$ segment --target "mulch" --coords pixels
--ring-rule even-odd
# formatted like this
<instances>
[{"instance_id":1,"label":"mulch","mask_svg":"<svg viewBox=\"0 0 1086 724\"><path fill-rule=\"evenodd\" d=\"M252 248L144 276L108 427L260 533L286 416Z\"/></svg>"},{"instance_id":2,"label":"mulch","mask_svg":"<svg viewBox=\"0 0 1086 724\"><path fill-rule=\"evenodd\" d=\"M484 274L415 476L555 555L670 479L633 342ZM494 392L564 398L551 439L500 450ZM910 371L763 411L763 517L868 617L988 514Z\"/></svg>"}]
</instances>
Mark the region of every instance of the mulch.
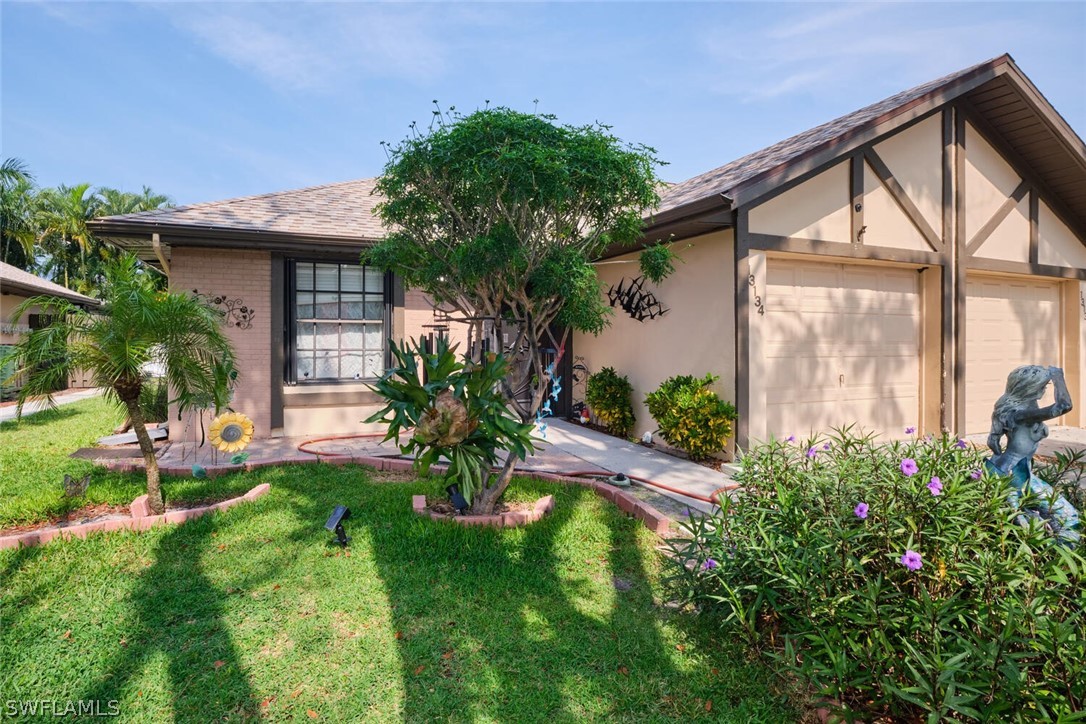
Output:
<instances>
[{"instance_id":1,"label":"mulch","mask_svg":"<svg viewBox=\"0 0 1086 724\"><path fill-rule=\"evenodd\" d=\"M16 525L0 528L0 536L29 532L45 528L58 527L67 527L119 515L130 516L129 507L100 503L87 505L75 510L60 515L54 516L45 521Z\"/></svg>"}]
</instances>

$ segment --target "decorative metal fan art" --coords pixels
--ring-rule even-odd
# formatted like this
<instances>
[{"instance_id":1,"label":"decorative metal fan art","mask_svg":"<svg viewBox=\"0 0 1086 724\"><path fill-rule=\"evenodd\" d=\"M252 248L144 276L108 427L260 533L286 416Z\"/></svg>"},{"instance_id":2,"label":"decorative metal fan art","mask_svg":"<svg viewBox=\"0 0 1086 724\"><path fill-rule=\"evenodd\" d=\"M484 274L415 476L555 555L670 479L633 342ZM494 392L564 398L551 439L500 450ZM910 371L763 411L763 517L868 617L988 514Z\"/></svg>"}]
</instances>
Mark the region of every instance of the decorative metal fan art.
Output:
<instances>
[{"instance_id":1,"label":"decorative metal fan art","mask_svg":"<svg viewBox=\"0 0 1086 724\"><path fill-rule=\"evenodd\" d=\"M209 429L210 442L221 452L235 453L241 451L251 442L254 432L254 426L250 418L243 414L234 412L228 412L220 415L211 422Z\"/></svg>"},{"instance_id":2,"label":"decorative metal fan art","mask_svg":"<svg viewBox=\"0 0 1086 724\"><path fill-rule=\"evenodd\" d=\"M634 319L640 322L666 314L669 310L663 307L653 293L644 290L644 277L640 276L628 282L625 278L621 279L617 287L612 286L608 292L608 298L612 307L619 306Z\"/></svg>"}]
</instances>

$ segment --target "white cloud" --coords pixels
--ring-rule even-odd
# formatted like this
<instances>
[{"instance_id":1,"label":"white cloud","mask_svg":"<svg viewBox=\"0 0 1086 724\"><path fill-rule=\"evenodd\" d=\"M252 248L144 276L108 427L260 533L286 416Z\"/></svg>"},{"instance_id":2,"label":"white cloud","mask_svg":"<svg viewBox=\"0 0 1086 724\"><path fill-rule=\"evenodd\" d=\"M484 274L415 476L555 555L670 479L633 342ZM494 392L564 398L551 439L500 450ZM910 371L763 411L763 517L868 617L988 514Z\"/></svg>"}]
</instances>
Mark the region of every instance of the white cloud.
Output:
<instances>
[{"instance_id":1,"label":"white cloud","mask_svg":"<svg viewBox=\"0 0 1086 724\"><path fill-rule=\"evenodd\" d=\"M250 3L213 5L200 3L160 5L178 28L193 35L212 52L272 85L290 90L325 91L343 87L344 82L361 75L385 79L426 81L444 74L449 56L441 31L444 14L416 6L365 4Z\"/></svg>"}]
</instances>

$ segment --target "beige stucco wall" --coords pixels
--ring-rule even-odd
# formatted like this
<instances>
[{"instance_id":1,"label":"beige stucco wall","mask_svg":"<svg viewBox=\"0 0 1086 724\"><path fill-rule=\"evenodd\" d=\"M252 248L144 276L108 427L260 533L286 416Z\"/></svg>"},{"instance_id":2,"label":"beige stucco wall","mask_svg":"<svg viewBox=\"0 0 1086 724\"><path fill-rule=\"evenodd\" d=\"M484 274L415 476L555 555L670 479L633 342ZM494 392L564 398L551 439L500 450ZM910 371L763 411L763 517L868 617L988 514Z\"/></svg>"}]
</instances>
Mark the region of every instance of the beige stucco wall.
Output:
<instances>
[{"instance_id":1,"label":"beige stucco wall","mask_svg":"<svg viewBox=\"0 0 1086 724\"><path fill-rule=\"evenodd\" d=\"M232 408L252 418L257 437L269 437L271 421L271 381L270 362L271 338L271 256L269 252L176 247L172 249L170 287L175 292L197 292L211 296L223 295L237 299L254 311L251 327L246 330L231 325L223 329L235 348L239 373ZM172 407L170 417L172 439L191 438L191 428L186 432L185 420L176 432L177 409Z\"/></svg>"},{"instance_id":2,"label":"beige stucco wall","mask_svg":"<svg viewBox=\"0 0 1086 724\"><path fill-rule=\"evenodd\" d=\"M40 311L36 306L18 319L13 319L13 314L16 308L28 298L19 295L3 293L0 297L0 344L15 344L25 332L29 331L28 322L29 314L36 313Z\"/></svg>"},{"instance_id":3,"label":"beige stucco wall","mask_svg":"<svg viewBox=\"0 0 1086 724\"><path fill-rule=\"evenodd\" d=\"M850 243L851 221L849 186L849 162L845 160L811 179L752 209L749 218L749 228L751 232Z\"/></svg>"},{"instance_id":4,"label":"beige stucco wall","mask_svg":"<svg viewBox=\"0 0 1086 724\"><path fill-rule=\"evenodd\" d=\"M1014 191L1022 180L1011 166L975 129L971 124L967 123L965 143L965 232L966 240L972 239Z\"/></svg>"},{"instance_id":5,"label":"beige stucco wall","mask_svg":"<svg viewBox=\"0 0 1086 724\"><path fill-rule=\"evenodd\" d=\"M1042 264L1076 268L1086 268L1086 246L1059 218L1042 199L1038 205L1038 262Z\"/></svg>"},{"instance_id":6,"label":"beige stucco wall","mask_svg":"<svg viewBox=\"0 0 1086 724\"><path fill-rule=\"evenodd\" d=\"M942 128L940 115L936 114L876 144L874 150L887 166L932 229L940 229L942 222ZM868 234L879 233L877 228L873 228L867 217L871 210L869 201L865 201L865 223L869 225Z\"/></svg>"},{"instance_id":7,"label":"beige stucco wall","mask_svg":"<svg viewBox=\"0 0 1086 724\"><path fill-rule=\"evenodd\" d=\"M578 332L573 338L573 355L582 357L591 374L607 366L628 377L634 389L633 398L637 435L657 429L644 404L644 397L668 377L681 374L703 375L710 372L720 376L713 388L726 400L735 402L734 257L734 235L729 229L676 243L674 249L682 259L674 274L657 287L647 286L669 311L662 317L639 323L617 307L608 328L598 336ZM630 254L596 265L605 291L623 278L631 279L640 275L636 254Z\"/></svg>"}]
</instances>

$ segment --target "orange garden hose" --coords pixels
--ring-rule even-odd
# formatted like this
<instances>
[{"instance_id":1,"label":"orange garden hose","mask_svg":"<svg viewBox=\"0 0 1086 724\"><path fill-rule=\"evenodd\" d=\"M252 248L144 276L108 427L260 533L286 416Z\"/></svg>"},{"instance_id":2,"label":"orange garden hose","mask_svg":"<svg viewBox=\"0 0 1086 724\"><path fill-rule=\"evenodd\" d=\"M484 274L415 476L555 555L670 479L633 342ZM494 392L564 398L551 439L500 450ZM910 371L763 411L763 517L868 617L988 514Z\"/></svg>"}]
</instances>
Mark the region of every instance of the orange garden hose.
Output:
<instances>
[{"instance_id":1,"label":"orange garden hose","mask_svg":"<svg viewBox=\"0 0 1086 724\"><path fill-rule=\"evenodd\" d=\"M707 497L686 491L645 478L631 475L626 476L632 480L642 484L675 493L691 499L700 501L719 506L719 496L722 492L726 492L736 489L740 485L733 483L719 487ZM315 455L329 457L351 457L352 453L325 452L308 449L308 446L321 442L364 438L383 437L385 433L378 432L324 437L306 440L299 444L297 449L302 452ZM522 468L521 472L544 472L571 477L609 477L611 472L599 470L591 471L547 471Z\"/></svg>"}]
</instances>

